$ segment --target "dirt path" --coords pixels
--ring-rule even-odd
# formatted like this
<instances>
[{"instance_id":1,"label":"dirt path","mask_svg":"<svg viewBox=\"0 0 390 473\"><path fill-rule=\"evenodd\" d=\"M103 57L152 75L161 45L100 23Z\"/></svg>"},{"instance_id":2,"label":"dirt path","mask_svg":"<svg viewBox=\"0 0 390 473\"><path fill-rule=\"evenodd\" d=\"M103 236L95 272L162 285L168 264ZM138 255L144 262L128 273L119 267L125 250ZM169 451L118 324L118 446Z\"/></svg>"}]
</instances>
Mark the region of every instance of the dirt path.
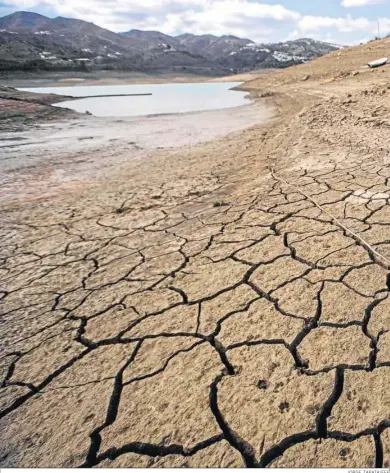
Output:
<instances>
[{"instance_id":1,"label":"dirt path","mask_svg":"<svg viewBox=\"0 0 390 473\"><path fill-rule=\"evenodd\" d=\"M278 119L194 148L189 157L180 148L121 166L102 185L55 199L3 205L1 233L2 326L0 452L1 466L40 467L104 466L109 467L236 467L245 466L314 467L376 467L390 465L390 406L389 269L390 254L389 225L389 91L385 80L357 83L352 78L341 84L307 82L271 88L272 80L256 87L259 93L271 93L279 112Z\"/></svg>"}]
</instances>

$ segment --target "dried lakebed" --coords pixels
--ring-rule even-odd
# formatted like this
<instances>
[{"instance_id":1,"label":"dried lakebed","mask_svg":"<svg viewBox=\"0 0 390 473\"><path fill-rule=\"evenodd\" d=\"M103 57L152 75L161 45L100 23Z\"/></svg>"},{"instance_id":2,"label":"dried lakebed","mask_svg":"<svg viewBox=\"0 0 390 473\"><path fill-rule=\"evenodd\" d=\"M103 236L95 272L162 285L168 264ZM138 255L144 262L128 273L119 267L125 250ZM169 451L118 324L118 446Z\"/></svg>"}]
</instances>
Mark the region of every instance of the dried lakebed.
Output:
<instances>
[{"instance_id":1,"label":"dried lakebed","mask_svg":"<svg viewBox=\"0 0 390 473\"><path fill-rule=\"evenodd\" d=\"M96 187L41 201L8 202L2 206L1 251L2 352L1 356L0 459L2 466L205 467L261 466L298 467L351 467L390 466L389 383L390 379L389 306L389 251L390 167L383 158L383 145L387 147L388 88L371 86L369 93L333 89L330 99L320 86L300 82L286 90L277 104L281 111L276 120L195 147L187 155L182 148L126 163ZM376 107L376 115L356 126L356 119Z\"/></svg>"},{"instance_id":2,"label":"dried lakebed","mask_svg":"<svg viewBox=\"0 0 390 473\"><path fill-rule=\"evenodd\" d=\"M256 103L235 109L233 116L228 109L148 117L133 117L117 119L86 117L40 125L36 129L18 133L3 133L0 143L0 201L55 195L62 191L84 185L92 185L96 179L105 178L113 169L132 160L146 159L157 150L161 153L177 148L185 159L192 154L192 148L200 143L220 138L230 133L264 122L273 116L274 110L262 103Z\"/></svg>"},{"instance_id":3,"label":"dried lakebed","mask_svg":"<svg viewBox=\"0 0 390 473\"><path fill-rule=\"evenodd\" d=\"M373 467L376 441L387 438L385 411L388 401L380 386L389 378L387 345L388 269L309 201L274 178L256 194L231 196L230 206L219 207L198 202L197 189L215 193L221 184L214 178L207 185L190 186L172 205L172 190L162 188L150 197L162 203L155 208L136 204L147 189L131 187L131 195L122 184L111 198L111 209L83 219L76 208L56 208L56 214L42 221L9 217L3 241L3 314L8 326L3 343L2 446L3 464L23 466L180 466L266 466L275 460L279 466L299 465L297 458L310 458L312 449L333 457L333 464L344 465L341 450L364 458ZM358 234L370 226L376 241L386 240L386 218L380 198L356 196L351 188L370 176L380 186L390 175L376 166L357 164L289 175L299 187L311 193L328 211L353 208L359 198L376 207L351 220ZM38 443L39 450L26 447L32 435ZM100 202L93 202L95 213Z\"/></svg>"}]
</instances>

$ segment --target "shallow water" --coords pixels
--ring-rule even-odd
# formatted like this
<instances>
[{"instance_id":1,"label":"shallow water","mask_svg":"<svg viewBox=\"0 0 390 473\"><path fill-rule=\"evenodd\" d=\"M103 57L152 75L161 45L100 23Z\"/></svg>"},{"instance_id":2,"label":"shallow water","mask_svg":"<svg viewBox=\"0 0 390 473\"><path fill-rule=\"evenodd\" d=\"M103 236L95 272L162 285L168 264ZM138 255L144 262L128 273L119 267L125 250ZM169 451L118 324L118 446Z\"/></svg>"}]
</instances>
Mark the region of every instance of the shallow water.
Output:
<instances>
[{"instance_id":1,"label":"shallow water","mask_svg":"<svg viewBox=\"0 0 390 473\"><path fill-rule=\"evenodd\" d=\"M152 96L112 97L86 98L73 101L62 102L54 105L60 107L69 108L82 113L88 111L97 116L135 116L163 114L184 113L196 111L221 109L241 106L250 103L247 97L247 92L228 90L240 84L239 82L230 82L226 83L205 83L171 84L132 85L110 86L85 86L20 89L28 91L43 93L53 93L75 97L103 95L152 93Z\"/></svg>"}]
</instances>

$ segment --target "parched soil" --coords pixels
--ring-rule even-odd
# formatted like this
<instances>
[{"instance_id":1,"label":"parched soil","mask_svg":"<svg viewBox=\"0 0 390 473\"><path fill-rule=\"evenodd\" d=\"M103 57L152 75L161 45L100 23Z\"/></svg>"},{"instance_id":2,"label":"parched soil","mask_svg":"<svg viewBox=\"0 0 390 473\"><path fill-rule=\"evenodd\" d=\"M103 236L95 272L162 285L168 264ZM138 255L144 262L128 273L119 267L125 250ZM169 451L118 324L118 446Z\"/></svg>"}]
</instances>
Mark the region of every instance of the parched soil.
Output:
<instances>
[{"instance_id":1,"label":"parched soil","mask_svg":"<svg viewBox=\"0 0 390 473\"><path fill-rule=\"evenodd\" d=\"M20 91L14 88L0 85L0 132L19 132L35 126L39 123L45 123L62 119L77 116L74 112L68 109L64 109L52 107L51 104L71 99L71 97L63 96L52 94L33 94L28 92Z\"/></svg>"},{"instance_id":2,"label":"parched soil","mask_svg":"<svg viewBox=\"0 0 390 473\"><path fill-rule=\"evenodd\" d=\"M6 467L64 467L87 466L116 467L390 467L390 320L389 156L390 68L327 80L327 58L318 78L301 81L306 69L294 68L274 76L268 75L248 85L257 94L271 96L279 112L276 119L217 141L192 148L192 152L169 151L120 167L95 187L45 200L3 204L1 218L1 316L0 465Z\"/></svg>"}]
</instances>

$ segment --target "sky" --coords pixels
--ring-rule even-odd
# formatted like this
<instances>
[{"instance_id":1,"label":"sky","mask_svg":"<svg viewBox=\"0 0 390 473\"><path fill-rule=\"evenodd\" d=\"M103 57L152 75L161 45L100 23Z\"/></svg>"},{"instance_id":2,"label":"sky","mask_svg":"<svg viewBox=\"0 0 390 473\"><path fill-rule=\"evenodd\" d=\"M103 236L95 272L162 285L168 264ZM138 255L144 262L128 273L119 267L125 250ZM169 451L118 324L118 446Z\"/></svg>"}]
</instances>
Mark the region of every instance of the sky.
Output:
<instances>
[{"instance_id":1,"label":"sky","mask_svg":"<svg viewBox=\"0 0 390 473\"><path fill-rule=\"evenodd\" d=\"M127 31L131 29L156 30L172 35L185 33L222 35L230 34L260 42L274 42L307 37L344 45L357 44L368 41L378 34L378 23L380 35L390 34L390 0L268 0L264 3L259 0L0 0L0 17L20 10L31 11L51 17L60 16L83 19L116 32Z\"/></svg>"}]
</instances>

